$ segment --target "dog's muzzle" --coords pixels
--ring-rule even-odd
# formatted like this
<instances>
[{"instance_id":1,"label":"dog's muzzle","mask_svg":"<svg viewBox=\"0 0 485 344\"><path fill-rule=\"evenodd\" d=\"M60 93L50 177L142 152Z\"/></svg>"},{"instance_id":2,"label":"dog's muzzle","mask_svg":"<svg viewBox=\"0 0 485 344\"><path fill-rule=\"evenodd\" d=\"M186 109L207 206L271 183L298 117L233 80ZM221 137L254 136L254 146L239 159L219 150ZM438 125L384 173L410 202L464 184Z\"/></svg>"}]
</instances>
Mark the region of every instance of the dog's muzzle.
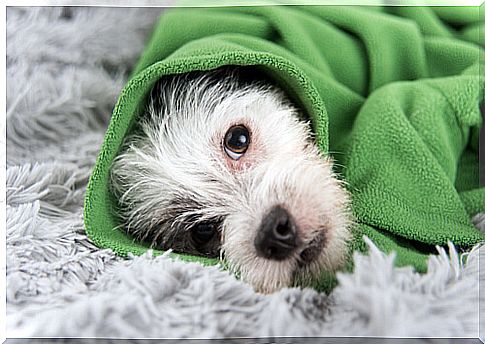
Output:
<instances>
[{"instance_id":1,"label":"dog's muzzle","mask_svg":"<svg viewBox=\"0 0 485 344\"><path fill-rule=\"evenodd\" d=\"M287 210L278 205L272 208L262 221L254 242L257 254L265 258L275 260L282 260L290 256L294 251L298 245L298 237L296 224Z\"/></svg>"}]
</instances>

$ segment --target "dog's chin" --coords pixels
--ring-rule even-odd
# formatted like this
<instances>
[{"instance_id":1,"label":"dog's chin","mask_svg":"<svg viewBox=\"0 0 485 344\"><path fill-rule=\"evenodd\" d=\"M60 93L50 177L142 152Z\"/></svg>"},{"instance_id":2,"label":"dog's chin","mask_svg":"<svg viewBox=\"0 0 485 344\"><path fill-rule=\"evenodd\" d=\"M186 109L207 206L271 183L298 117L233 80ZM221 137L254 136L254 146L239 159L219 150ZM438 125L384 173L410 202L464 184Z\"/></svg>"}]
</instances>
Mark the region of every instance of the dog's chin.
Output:
<instances>
[{"instance_id":1,"label":"dog's chin","mask_svg":"<svg viewBox=\"0 0 485 344\"><path fill-rule=\"evenodd\" d=\"M298 263L294 270L291 285L295 287L303 287L312 286L321 279L324 274L329 273L333 273L344 266L348 256L348 237L336 238L332 241L327 237L325 232L320 232L311 240L301 252L297 258Z\"/></svg>"},{"instance_id":2,"label":"dog's chin","mask_svg":"<svg viewBox=\"0 0 485 344\"><path fill-rule=\"evenodd\" d=\"M299 268L303 268L315 262L325 248L326 237L327 237L324 231L319 231L312 240L311 240L302 248L297 257L298 265Z\"/></svg>"},{"instance_id":3,"label":"dog's chin","mask_svg":"<svg viewBox=\"0 0 485 344\"><path fill-rule=\"evenodd\" d=\"M310 286L320 279L322 274L335 271L343 266L347 257L347 236L335 236L325 228L316 232L307 242L302 244L292 255L285 259L280 261L268 259L249 254L245 256L246 260L242 263L231 259L228 260L229 267L240 276L242 280L251 285L256 292L264 294L272 293L287 287L305 287ZM248 256L253 256L249 260Z\"/></svg>"}]
</instances>

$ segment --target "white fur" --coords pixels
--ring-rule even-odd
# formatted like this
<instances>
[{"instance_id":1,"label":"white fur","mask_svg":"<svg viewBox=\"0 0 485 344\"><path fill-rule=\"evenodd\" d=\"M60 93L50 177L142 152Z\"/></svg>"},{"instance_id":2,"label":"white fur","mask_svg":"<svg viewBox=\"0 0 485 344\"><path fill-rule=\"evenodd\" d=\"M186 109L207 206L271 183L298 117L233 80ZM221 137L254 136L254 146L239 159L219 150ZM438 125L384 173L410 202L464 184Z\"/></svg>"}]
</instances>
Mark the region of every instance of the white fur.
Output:
<instances>
[{"instance_id":1,"label":"white fur","mask_svg":"<svg viewBox=\"0 0 485 344\"><path fill-rule=\"evenodd\" d=\"M112 167L113 190L120 200L121 212L127 230L143 240L150 240L154 246L163 244L163 237L179 223L193 224L187 219L196 217L200 221L213 218L222 218L222 252L230 267L259 291L270 292L293 283L294 279L305 280L325 269L332 270L342 265L345 259L349 224L348 197L341 183L333 174L331 161L320 154L312 141L309 124L299 119L297 111L284 96L282 92L273 87L258 83L242 87L234 74L224 75L207 73L193 81L180 77L165 85L161 92L162 110L158 111L151 106L142 122L141 131L127 139L125 149L118 157ZM264 216L277 204L287 209L295 220L302 243L292 256L282 261L277 261L259 257L254 247L255 236ZM251 131L251 144L242 158L234 162L225 152L222 145L225 133L231 125L244 124ZM327 231L327 242L318 259L302 268L298 267L299 255L320 231ZM196 209L190 209L170 219L171 225L153 226L170 217L170 202L174 199L191 199L200 206Z\"/></svg>"}]
</instances>

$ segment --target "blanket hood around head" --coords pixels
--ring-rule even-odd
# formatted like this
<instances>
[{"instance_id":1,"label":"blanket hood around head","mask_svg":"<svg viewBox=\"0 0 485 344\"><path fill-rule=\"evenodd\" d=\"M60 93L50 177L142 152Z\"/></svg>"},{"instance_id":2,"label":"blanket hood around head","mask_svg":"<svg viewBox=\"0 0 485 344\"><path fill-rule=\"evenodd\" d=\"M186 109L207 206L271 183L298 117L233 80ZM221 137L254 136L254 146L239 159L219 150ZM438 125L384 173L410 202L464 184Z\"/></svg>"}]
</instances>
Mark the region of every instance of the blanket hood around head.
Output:
<instances>
[{"instance_id":1,"label":"blanket hood around head","mask_svg":"<svg viewBox=\"0 0 485 344\"><path fill-rule=\"evenodd\" d=\"M213 69L225 65L250 66L277 82L311 119L318 146L324 152L338 152L333 156L342 168L339 172L348 183L356 222L351 249L366 250L362 237L366 235L384 251L397 251L396 265L412 265L419 271L426 271L427 254L434 251L434 245L445 245L449 241L462 248L467 248L485 238L471 223L470 216L485 211L485 188L479 188L478 162L479 134L481 123L479 103L483 101L484 79L478 70L483 52L477 29L484 24L478 21L478 8L370 7L342 6L264 6L260 7L172 8L163 14L130 80L120 95L87 189L84 216L87 233L94 243L103 248L111 248L119 255L142 254L148 247L125 234L114 214L115 201L109 190L109 168L131 126L143 112L149 90L160 77L171 74ZM217 260L178 254L181 259L215 265Z\"/></svg>"}]
</instances>

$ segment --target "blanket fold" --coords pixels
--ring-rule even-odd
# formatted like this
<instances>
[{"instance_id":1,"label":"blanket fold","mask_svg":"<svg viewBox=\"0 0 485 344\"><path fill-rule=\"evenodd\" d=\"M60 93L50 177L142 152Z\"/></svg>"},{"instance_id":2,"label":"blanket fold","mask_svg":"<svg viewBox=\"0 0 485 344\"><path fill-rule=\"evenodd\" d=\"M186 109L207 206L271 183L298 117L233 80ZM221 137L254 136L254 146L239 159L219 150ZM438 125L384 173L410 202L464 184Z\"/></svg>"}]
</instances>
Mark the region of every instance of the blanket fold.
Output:
<instances>
[{"instance_id":1,"label":"blanket fold","mask_svg":"<svg viewBox=\"0 0 485 344\"><path fill-rule=\"evenodd\" d=\"M427 254L435 251L434 245L445 245L448 240L465 249L485 238L473 227L469 216L485 210L485 188L480 187L478 177L478 135L482 120L479 105L483 101L485 80L479 69L483 51L476 36L468 33L479 24L478 8L466 8L455 17L445 8L407 7L309 6L261 6L253 7L180 8L168 10L161 18L128 83L120 95L87 189L84 218L88 235L99 246L112 249L120 255L144 253L148 247L125 234L113 212L116 203L109 191L109 168L132 124L142 115L149 90L160 77L197 70L209 70L226 65L252 66L255 73L261 73L278 83L311 120L317 143L322 152L333 154L339 174L345 179L352 194L353 210L356 221L351 249L366 250L362 236L367 235L384 251L397 251L397 265L412 265L419 271L425 271ZM185 255L176 255L183 259L213 264L218 261ZM329 284L322 282L317 287L325 288Z\"/></svg>"}]
</instances>

